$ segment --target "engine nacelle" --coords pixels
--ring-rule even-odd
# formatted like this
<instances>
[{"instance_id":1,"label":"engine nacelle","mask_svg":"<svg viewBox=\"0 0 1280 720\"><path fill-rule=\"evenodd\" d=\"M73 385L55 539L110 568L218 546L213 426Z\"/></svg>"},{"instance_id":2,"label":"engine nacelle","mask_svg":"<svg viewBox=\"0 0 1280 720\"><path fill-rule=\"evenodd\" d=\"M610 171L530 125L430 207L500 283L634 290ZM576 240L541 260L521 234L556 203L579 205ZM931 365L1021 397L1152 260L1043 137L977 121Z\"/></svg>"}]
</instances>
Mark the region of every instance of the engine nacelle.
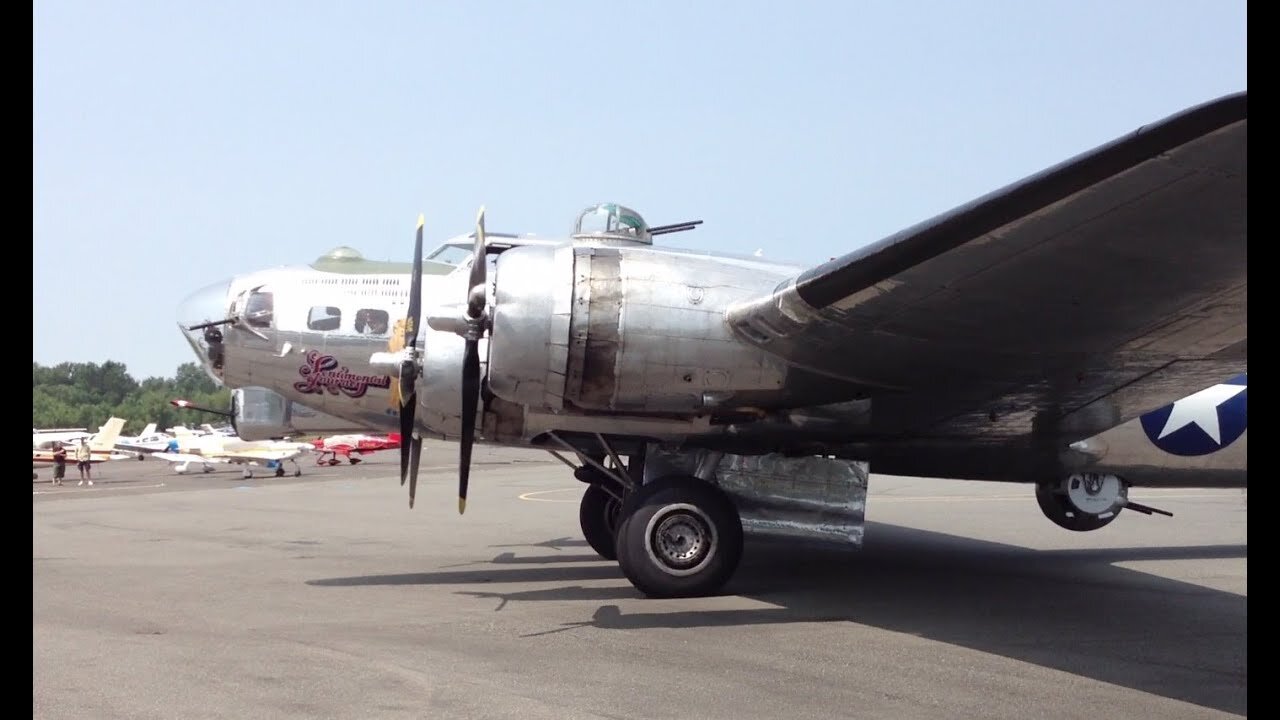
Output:
<instances>
[{"instance_id":1,"label":"engine nacelle","mask_svg":"<svg viewBox=\"0 0 1280 720\"><path fill-rule=\"evenodd\" d=\"M422 359L422 370L417 389L419 395L417 412L418 422L426 431L427 435L447 440L456 440L460 438L462 429L462 371L465 354L465 339L451 332L428 332L425 338ZM480 359L480 376L484 377L487 342L483 337L478 344L478 352ZM478 400L477 407L482 407Z\"/></svg>"},{"instance_id":2,"label":"engine nacelle","mask_svg":"<svg viewBox=\"0 0 1280 720\"><path fill-rule=\"evenodd\" d=\"M498 256L488 372L490 390L501 399L540 410L691 415L732 402L736 393L779 390L785 381L785 365L771 355L737 341L724 317L729 304L770 292L785 277L761 264L649 247L609 247L581 244L556 248L527 246L510 249Z\"/></svg>"},{"instance_id":3,"label":"engine nacelle","mask_svg":"<svg viewBox=\"0 0 1280 720\"><path fill-rule=\"evenodd\" d=\"M269 389L258 387L246 387L232 391L233 416L231 420L238 437L244 440L267 440L308 433L362 432L365 430L348 421L316 411L292 401Z\"/></svg>"}]
</instances>

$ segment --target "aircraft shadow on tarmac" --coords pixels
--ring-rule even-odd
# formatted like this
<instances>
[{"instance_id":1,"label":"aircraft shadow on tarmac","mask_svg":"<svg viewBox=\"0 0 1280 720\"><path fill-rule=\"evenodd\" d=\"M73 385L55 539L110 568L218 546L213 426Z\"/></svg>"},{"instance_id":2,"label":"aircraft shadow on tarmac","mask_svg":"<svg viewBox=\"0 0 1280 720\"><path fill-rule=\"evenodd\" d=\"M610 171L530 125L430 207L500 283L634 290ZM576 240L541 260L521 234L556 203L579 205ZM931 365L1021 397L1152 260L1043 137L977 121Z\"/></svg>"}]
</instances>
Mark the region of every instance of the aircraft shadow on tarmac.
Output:
<instances>
[{"instance_id":1,"label":"aircraft shadow on tarmac","mask_svg":"<svg viewBox=\"0 0 1280 720\"><path fill-rule=\"evenodd\" d=\"M948 643L1227 712L1247 714L1247 597L1115 566L1126 561L1247 558L1247 545L1041 551L877 523L867 523L867 542L859 553L805 552L767 544L751 544L726 593L768 602L776 608L689 610L689 601L653 601L656 612L622 612L616 604L597 605L589 618L530 636L588 627L603 629L681 628L807 622L852 622ZM564 548L587 547L583 541L561 538L523 547L547 547L557 552L523 558L508 550L487 563L433 572L310 580L316 586L553 583L569 584L522 592L459 591L462 595L499 600L498 611L511 602L549 600L591 603L640 597L615 565L593 554L563 553ZM585 586L571 583L611 579L618 584ZM670 603L686 605L673 612Z\"/></svg>"}]
</instances>

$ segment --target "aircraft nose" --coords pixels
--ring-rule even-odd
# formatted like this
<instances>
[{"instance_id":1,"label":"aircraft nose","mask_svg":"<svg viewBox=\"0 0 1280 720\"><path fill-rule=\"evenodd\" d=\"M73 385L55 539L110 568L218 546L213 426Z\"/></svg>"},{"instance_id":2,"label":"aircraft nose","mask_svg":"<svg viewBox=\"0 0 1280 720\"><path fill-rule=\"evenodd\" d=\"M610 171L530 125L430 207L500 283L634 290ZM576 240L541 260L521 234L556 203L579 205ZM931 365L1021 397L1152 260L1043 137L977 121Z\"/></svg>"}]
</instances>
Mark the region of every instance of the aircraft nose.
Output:
<instances>
[{"instance_id":1,"label":"aircraft nose","mask_svg":"<svg viewBox=\"0 0 1280 720\"><path fill-rule=\"evenodd\" d=\"M184 337L191 346L204 369L216 381L221 383L223 379L223 365L225 354L223 339L226 324L210 324L226 320L230 315L232 300L230 296L231 280L227 279L199 289L183 300L178 307L178 326Z\"/></svg>"}]
</instances>

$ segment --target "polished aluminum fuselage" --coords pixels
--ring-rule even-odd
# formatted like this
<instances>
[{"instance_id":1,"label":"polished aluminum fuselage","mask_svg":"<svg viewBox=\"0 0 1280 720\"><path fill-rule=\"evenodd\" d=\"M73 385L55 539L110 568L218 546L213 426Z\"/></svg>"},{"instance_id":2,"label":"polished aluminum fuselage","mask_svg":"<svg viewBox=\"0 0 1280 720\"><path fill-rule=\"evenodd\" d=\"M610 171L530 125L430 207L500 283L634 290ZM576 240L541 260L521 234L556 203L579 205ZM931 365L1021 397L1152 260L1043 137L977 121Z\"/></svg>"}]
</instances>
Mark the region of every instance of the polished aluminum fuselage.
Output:
<instances>
[{"instance_id":1,"label":"polished aluminum fuselage","mask_svg":"<svg viewBox=\"0 0 1280 720\"><path fill-rule=\"evenodd\" d=\"M478 441L517 446L547 446L547 433L715 449L733 454L826 454L869 461L877 472L1026 482L1038 475L1096 467L1124 475L1136 484L1243 485L1247 458L1247 435L1214 453L1185 458L1162 451L1127 423L1073 448L1062 448L1049 468L1040 449L1008 444L904 438L888 441L859 433L875 403L849 394L846 385L798 370L764 349L739 341L725 317L735 303L766 296L802 268L749 258L728 257L651 246L580 240L511 248L490 260L488 304L493 328L479 346L488 390L478 426ZM395 366L372 364L373 353L400 350L403 320L408 312L409 273L332 273L301 265L237 276L226 288L222 308L190 323L231 315L248 292L269 292L275 301L271 327L226 326L219 380L232 388L261 388L277 394L284 411L309 409L330 416L330 431L398 431L399 398ZM426 436L454 439L461 434L461 371L463 339L451 332L430 330L425 321L418 342L424 364L418 386L418 431ZM456 316L467 294L468 262L450 272L423 276L423 317ZM391 318L385 333L358 332L351 319L360 311L381 311ZM341 319L333 328L315 329L308 324L319 307Z\"/></svg>"},{"instance_id":2,"label":"polished aluminum fuselage","mask_svg":"<svg viewBox=\"0 0 1280 720\"><path fill-rule=\"evenodd\" d=\"M327 423L329 431L397 430L398 401L393 397L394 378L369 365L370 353L388 349L394 324L388 327L388 333L378 335L358 334L348 319L360 310L380 310L397 319L406 316L410 275L347 275L317 271L305 266L269 270L235 278L230 285L231 298L255 288L270 289L275 300L273 327L258 330L265 339L240 328L228 329L222 381L229 386L264 388L301 407L303 417L309 409L345 422ZM308 312L316 308L338 308L343 323L335 330L308 329ZM257 411L265 420L272 412L268 397L259 400ZM297 405L290 408L290 421L300 414Z\"/></svg>"}]
</instances>

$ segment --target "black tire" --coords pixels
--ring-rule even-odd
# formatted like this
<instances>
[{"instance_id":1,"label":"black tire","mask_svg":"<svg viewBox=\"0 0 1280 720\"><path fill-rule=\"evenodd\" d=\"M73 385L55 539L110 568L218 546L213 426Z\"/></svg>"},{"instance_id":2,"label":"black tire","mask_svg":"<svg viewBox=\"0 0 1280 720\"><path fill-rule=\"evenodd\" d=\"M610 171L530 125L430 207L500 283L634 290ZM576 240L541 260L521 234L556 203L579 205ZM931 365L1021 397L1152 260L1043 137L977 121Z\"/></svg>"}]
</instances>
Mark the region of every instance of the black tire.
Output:
<instances>
[{"instance_id":1,"label":"black tire","mask_svg":"<svg viewBox=\"0 0 1280 720\"><path fill-rule=\"evenodd\" d=\"M605 560L617 560L615 537L620 515L621 505L617 500L598 485L589 485L583 495L580 505L580 524L584 537L590 546Z\"/></svg>"},{"instance_id":2,"label":"black tire","mask_svg":"<svg viewBox=\"0 0 1280 720\"><path fill-rule=\"evenodd\" d=\"M1118 509L1105 517L1083 512L1075 508L1070 499L1054 486L1041 484L1036 487L1036 498L1039 506L1045 516L1057 525L1065 529L1078 532L1086 532L1099 529L1111 523L1119 514Z\"/></svg>"},{"instance_id":3,"label":"black tire","mask_svg":"<svg viewBox=\"0 0 1280 720\"><path fill-rule=\"evenodd\" d=\"M628 580L645 595L654 598L697 597L716 594L736 571L743 549L743 532L740 517L730 498L717 487L691 476L669 476L644 485L625 500L616 539L618 561Z\"/></svg>"}]
</instances>

